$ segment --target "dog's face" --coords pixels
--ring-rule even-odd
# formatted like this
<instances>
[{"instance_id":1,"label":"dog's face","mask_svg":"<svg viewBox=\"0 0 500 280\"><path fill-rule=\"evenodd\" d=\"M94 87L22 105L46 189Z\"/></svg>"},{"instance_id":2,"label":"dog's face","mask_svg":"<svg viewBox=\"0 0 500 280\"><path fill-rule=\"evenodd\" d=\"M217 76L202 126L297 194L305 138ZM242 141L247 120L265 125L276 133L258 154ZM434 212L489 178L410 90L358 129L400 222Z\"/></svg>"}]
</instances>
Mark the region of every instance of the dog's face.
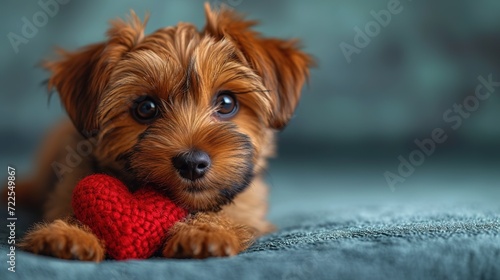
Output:
<instances>
[{"instance_id":1,"label":"dog's face","mask_svg":"<svg viewBox=\"0 0 500 280\"><path fill-rule=\"evenodd\" d=\"M161 29L148 36L143 35L144 26L133 13L129 22L115 21L108 32L108 40L74 53L64 53L62 59L45 63L52 73L48 86L56 88L68 113L78 130L88 137L95 136L99 141L93 154L100 168L108 169L137 185L150 184L167 193L178 204L192 211L216 211L248 186L255 174L259 172L272 146L272 132L283 127L291 117L299 99L302 86L308 74L311 58L299 50L293 41L263 38L249 29L253 25L228 9L215 13L206 5L207 24L203 31L198 31L193 25L185 24Z\"/></svg>"}]
</instances>

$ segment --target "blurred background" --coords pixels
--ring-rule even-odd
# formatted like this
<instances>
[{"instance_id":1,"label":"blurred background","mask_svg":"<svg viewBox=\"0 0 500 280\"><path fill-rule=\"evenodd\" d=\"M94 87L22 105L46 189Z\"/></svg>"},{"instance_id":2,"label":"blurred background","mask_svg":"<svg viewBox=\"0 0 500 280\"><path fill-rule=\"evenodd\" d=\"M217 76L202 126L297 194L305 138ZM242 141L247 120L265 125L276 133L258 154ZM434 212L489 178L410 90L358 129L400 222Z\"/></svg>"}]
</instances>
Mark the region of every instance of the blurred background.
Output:
<instances>
[{"instance_id":1,"label":"blurred background","mask_svg":"<svg viewBox=\"0 0 500 280\"><path fill-rule=\"evenodd\" d=\"M295 204L297 212L306 207L324 207L375 203L450 202L470 201L478 203L500 201L500 86L484 100L473 99L479 76L500 82L500 2L496 0L418 0L315 1L281 0L268 1L242 0L209 1L215 6L223 3L261 22L257 29L267 36L301 38L305 50L317 59L318 67L312 70L309 84L304 88L302 100L294 118L284 132L280 133L279 156L271 162L268 178L271 185L271 217L278 220L285 208L280 206ZM0 95L0 166L15 165L18 170L18 179L29 175L33 166L33 156L46 131L65 115L55 94L50 100L42 82L49 76L35 65L38 61L51 55L54 45L71 50L103 39L110 18L123 17L133 8L139 15L151 12L147 32L182 21L195 23L201 30L204 24L203 1L194 0L158 1L67 1L58 11L44 18L39 11L44 11L38 1L5 1L0 11L1 57ZM442 128L447 136L446 142L436 145L435 152L421 160L410 176L402 176L392 185L387 182L387 172L400 176L401 157L408 160L411 153L418 148L414 141L429 138L435 128ZM11 43L12 33L23 37L24 18L41 26L16 46ZM467 99L473 110L462 116L454 111L454 105L464 104ZM388 18L383 16L390 8L398 10ZM453 122L442 117L449 109ZM452 128L460 119L461 126Z\"/></svg>"}]
</instances>

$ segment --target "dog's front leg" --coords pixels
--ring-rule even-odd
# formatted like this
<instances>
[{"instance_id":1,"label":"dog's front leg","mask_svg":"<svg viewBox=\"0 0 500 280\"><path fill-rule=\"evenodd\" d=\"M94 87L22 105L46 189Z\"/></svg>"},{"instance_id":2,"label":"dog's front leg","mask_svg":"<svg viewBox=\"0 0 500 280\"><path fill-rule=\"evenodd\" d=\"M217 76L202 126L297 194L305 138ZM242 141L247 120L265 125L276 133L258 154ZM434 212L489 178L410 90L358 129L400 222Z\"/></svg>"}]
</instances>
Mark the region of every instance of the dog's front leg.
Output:
<instances>
[{"instance_id":1,"label":"dog's front leg","mask_svg":"<svg viewBox=\"0 0 500 280\"><path fill-rule=\"evenodd\" d=\"M169 231L168 238L162 252L163 256L169 258L201 258L231 256L236 255L250 246L254 239L254 232L247 226L236 224L228 218L221 214L215 213L198 213L189 216L184 221L176 223Z\"/></svg>"},{"instance_id":2,"label":"dog's front leg","mask_svg":"<svg viewBox=\"0 0 500 280\"><path fill-rule=\"evenodd\" d=\"M105 248L101 241L91 232L89 228L83 225L73 218L67 218L65 219L58 219L52 222L40 224L28 232L22 240L20 247L25 250L33 253L55 257L63 259L70 259L86 261L94 261L98 262L103 260L105 256Z\"/></svg>"}]
</instances>

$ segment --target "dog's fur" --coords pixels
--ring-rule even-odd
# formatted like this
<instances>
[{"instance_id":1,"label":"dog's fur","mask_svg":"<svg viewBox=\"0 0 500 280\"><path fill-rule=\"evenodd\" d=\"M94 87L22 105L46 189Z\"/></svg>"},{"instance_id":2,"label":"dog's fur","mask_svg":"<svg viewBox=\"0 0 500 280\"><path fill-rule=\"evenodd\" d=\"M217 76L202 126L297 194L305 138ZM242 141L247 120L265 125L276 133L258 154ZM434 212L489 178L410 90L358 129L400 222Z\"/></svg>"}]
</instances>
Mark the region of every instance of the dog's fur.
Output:
<instances>
[{"instance_id":1,"label":"dog's fur","mask_svg":"<svg viewBox=\"0 0 500 280\"><path fill-rule=\"evenodd\" d=\"M30 193L34 204L43 198L48 189L52 189L45 206L44 218L47 222L36 227L25 236L21 247L32 252L61 258L100 261L105 257L105 246L86 228L72 218L71 193L77 182L85 176L96 172L111 174L124 182L132 189L147 183L166 193L173 201L192 212L185 220L176 224L170 231L162 252L164 257L198 258L233 255L247 248L254 238L273 230L273 226L265 219L267 188L262 178L267 158L274 154L274 133L283 128L290 119L300 98L301 91L313 59L298 48L296 41L265 38L250 29L255 23L226 8L214 12L206 5L206 25L201 32L188 22L161 29L148 36L143 35L144 25L132 11L129 21L113 21L106 41L71 53L60 51L61 58L44 64L51 72L49 87L56 89L72 122L63 124L54 131L44 149L39 165L38 175L31 181L18 186L21 192ZM193 148L203 150L210 156L212 163L206 175L194 181L183 179L172 165L172 158ZM131 116L131 107L144 96L149 96L159 106L159 116L150 123L140 123ZM229 120L216 117L217 105L214 100L220 92L231 92L238 100L239 112ZM59 165L67 159L69 151L78 149L91 152L73 167ZM53 167L64 175L58 179L54 176Z\"/></svg>"}]
</instances>

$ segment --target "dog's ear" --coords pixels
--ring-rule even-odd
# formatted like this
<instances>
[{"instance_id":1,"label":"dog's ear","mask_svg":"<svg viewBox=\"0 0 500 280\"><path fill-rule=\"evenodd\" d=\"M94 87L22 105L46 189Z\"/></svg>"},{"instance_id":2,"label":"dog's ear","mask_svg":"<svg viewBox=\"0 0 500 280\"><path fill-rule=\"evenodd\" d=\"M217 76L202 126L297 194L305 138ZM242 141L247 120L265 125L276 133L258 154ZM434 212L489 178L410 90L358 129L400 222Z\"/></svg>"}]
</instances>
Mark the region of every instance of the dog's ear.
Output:
<instances>
[{"instance_id":1,"label":"dog's ear","mask_svg":"<svg viewBox=\"0 0 500 280\"><path fill-rule=\"evenodd\" d=\"M128 21L124 21L120 19L111 22L111 26L107 33L108 40L102 43L91 45L75 52L67 52L63 50L58 50L59 59L52 61L43 61L42 66L52 72L48 82L49 91L55 87L68 114L78 131L87 137L96 133L99 128L96 118L96 113L99 102L107 85L114 66L123 56L142 40L147 19L142 23L132 10Z\"/></svg>"},{"instance_id":2,"label":"dog's ear","mask_svg":"<svg viewBox=\"0 0 500 280\"><path fill-rule=\"evenodd\" d=\"M212 11L208 2L205 6L206 19L205 34L212 36L220 40L225 38L231 40L242 53L243 58L258 75L262 78L265 85L269 91L271 101L273 104L273 111L270 117L269 122L270 127L277 129L282 129L290 120L299 101L303 84L307 80L309 73L309 68L314 65L314 60L308 55L299 49L297 40L284 40L261 37L259 33L250 29L257 22L246 20L239 14L223 6L218 12Z\"/></svg>"}]
</instances>

